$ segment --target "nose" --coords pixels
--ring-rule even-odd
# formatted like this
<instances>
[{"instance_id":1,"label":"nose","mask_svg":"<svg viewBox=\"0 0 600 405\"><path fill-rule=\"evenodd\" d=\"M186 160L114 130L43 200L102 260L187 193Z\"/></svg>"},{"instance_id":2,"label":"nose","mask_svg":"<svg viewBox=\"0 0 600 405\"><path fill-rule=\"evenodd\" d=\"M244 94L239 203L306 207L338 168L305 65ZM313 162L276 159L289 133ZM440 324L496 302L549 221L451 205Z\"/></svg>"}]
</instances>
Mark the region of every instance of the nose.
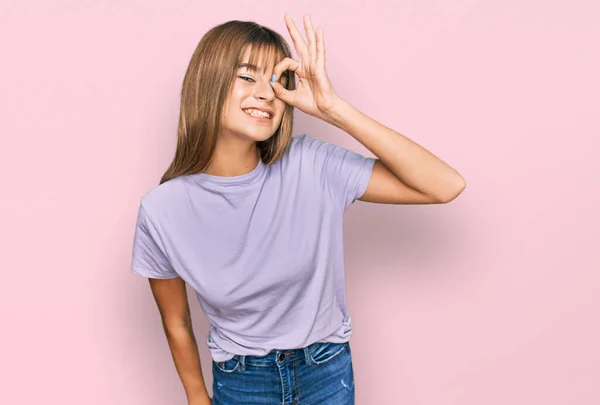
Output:
<instances>
[{"instance_id":1,"label":"nose","mask_svg":"<svg viewBox=\"0 0 600 405\"><path fill-rule=\"evenodd\" d=\"M273 100L275 97L274 91L269 83L265 81L261 81L261 82L257 84L254 96L256 98L269 101Z\"/></svg>"}]
</instances>

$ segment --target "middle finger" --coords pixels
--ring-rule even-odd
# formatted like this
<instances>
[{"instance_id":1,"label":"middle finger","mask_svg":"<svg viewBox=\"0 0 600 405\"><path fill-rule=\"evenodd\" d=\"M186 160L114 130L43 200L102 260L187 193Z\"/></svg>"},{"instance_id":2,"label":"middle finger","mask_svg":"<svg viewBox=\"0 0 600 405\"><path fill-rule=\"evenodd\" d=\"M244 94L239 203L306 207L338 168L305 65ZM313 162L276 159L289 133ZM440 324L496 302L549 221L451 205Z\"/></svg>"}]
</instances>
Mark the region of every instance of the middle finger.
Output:
<instances>
[{"instance_id":1,"label":"middle finger","mask_svg":"<svg viewBox=\"0 0 600 405\"><path fill-rule=\"evenodd\" d=\"M311 59L317 59L316 46L315 33L313 27L311 19L310 14L309 15L305 15L303 20L308 42L308 47Z\"/></svg>"}]
</instances>

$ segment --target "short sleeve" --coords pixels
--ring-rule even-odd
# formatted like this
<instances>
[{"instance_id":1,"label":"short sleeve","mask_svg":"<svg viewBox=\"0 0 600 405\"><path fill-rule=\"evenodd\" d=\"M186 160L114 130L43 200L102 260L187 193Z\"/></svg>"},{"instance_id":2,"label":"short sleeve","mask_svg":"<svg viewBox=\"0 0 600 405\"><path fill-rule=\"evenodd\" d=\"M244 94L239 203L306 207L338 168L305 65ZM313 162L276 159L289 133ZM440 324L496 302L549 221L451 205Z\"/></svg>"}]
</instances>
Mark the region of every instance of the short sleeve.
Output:
<instances>
[{"instance_id":1,"label":"short sleeve","mask_svg":"<svg viewBox=\"0 0 600 405\"><path fill-rule=\"evenodd\" d=\"M174 278L178 276L170 264L161 246L158 232L143 206L140 204L134 238L132 256L132 264L131 271L135 274L145 277L163 279Z\"/></svg>"},{"instance_id":2,"label":"short sleeve","mask_svg":"<svg viewBox=\"0 0 600 405\"><path fill-rule=\"evenodd\" d=\"M371 158L333 144L311 138L305 134L304 138L305 146L311 152L308 156L314 156L313 164L320 181L325 190L332 198L336 206L343 212L353 203L364 194L369 183L376 158Z\"/></svg>"}]
</instances>

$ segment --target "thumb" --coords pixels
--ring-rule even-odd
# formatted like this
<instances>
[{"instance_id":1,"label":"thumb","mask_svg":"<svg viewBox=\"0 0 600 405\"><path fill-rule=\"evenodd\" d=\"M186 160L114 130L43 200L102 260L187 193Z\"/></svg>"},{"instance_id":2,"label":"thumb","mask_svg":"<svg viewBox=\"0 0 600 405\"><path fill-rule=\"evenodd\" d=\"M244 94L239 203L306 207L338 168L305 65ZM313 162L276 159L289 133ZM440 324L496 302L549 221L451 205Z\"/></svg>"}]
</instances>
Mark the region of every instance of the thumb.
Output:
<instances>
[{"instance_id":1,"label":"thumb","mask_svg":"<svg viewBox=\"0 0 600 405\"><path fill-rule=\"evenodd\" d=\"M292 105L293 97L293 92L285 88L280 82L276 81L275 82L271 81L269 83L273 89L274 93L275 93L276 97L282 100L288 104Z\"/></svg>"}]
</instances>

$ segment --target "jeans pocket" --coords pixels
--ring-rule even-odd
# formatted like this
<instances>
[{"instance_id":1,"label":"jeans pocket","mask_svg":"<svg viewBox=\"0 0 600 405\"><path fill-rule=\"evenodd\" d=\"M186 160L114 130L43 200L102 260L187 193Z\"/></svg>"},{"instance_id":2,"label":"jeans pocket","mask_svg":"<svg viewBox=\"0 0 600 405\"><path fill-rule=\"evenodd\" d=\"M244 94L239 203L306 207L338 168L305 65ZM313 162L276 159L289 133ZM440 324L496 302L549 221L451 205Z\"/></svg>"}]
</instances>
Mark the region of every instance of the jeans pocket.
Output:
<instances>
[{"instance_id":1,"label":"jeans pocket","mask_svg":"<svg viewBox=\"0 0 600 405\"><path fill-rule=\"evenodd\" d=\"M309 358L312 364L319 365L325 364L327 363L348 349L348 342L343 343L321 342L317 342L309 351Z\"/></svg>"},{"instance_id":2,"label":"jeans pocket","mask_svg":"<svg viewBox=\"0 0 600 405\"><path fill-rule=\"evenodd\" d=\"M235 355L234 357L230 359L225 361L221 361L217 362L213 360L213 366L219 370L220 371L226 373L231 373L235 372L238 368L240 363L240 359L239 355Z\"/></svg>"}]
</instances>

